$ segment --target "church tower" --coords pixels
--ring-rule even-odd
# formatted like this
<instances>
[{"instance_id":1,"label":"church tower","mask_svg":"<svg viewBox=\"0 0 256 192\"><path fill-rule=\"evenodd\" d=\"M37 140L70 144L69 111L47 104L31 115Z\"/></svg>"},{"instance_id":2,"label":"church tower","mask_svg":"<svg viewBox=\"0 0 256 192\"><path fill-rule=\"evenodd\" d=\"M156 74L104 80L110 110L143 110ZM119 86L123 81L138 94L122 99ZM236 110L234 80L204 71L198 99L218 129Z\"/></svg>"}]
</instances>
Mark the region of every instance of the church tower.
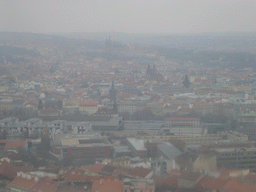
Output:
<instances>
[{"instance_id":1,"label":"church tower","mask_svg":"<svg viewBox=\"0 0 256 192\"><path fill-rule=\"evenodd\" d=\"M115 103L116 101L116 97L117 91L114 86L114 81L112 80L111 90L110 88L109 93L109 97L111 101Z\"/></svg>"}]
</instances>

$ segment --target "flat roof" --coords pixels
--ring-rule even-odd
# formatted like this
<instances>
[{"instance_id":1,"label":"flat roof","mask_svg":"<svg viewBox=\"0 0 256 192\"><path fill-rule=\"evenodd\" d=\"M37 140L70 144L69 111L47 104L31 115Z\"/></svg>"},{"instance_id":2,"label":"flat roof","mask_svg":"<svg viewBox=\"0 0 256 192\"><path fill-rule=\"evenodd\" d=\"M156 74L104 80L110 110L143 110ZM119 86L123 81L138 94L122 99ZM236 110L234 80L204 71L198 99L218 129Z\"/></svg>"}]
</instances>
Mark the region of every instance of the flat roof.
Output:
<instances>
[{"instance_id":1,"label":"flat roof","mask_svg":"<svg viewBox=\"0 0 256 192\"><path fill-rule=\"evenodd\" d=\"M147 150L144 145L144 141L136 138L127 138L128 142L138 151L142 151L143 149L143 151Z\"/></svg>"},{"instance_id":2,"label":"flat roof","mask_svg":"<svg viewBox=\"0 0 256 192\"><path fill-rule=\"evenodd\" d=\"M79 140L91 140L91 138L87 137L89 138L65 138L61 139L61 143L63 146L76 147L86 147L101 146L109 146L109 144L103 143L95 143L81 144L80 145Z\"/></svg>"},{"instance_id":3,"label":"flat roof","mask_svg":"<svg viewBox=\"0 0 256 192\"><path fill-rule=\"evenodd\" d=\"M218 148L213 150L216 150L214 151L221 152L251 152L256 151L256 148Z\"/></svg>"}]
</instances>

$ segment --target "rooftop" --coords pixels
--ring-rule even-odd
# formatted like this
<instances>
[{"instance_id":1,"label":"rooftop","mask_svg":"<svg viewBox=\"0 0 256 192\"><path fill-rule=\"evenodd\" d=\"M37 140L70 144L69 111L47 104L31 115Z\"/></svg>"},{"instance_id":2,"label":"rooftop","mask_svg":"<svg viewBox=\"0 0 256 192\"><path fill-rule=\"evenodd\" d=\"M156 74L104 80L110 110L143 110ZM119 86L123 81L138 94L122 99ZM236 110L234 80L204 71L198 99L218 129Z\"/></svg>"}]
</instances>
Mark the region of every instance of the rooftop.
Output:
<instances>
[{"instance_id":1,"label":"rooftop","mask_svg":"<svg viewBox=\"0 0 256 192\"><path fill-rule=\"evenodd\" d=\"M138 151L144 150L145 152L147 150L144 145L144 141L142 140L140 140L136 138L127 138L128 142L132 145L133 145L134 148Z\"/></svg>"}]
</instances>

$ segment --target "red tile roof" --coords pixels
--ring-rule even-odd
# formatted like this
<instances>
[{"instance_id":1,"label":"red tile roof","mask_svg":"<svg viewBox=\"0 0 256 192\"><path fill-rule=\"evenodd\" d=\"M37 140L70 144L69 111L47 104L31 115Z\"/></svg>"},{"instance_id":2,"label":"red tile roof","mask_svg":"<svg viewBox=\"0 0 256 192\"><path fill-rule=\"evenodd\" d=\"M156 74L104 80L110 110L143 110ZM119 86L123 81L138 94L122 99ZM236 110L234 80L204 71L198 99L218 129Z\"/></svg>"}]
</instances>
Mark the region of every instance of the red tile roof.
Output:
<instances>
[{"instance_id":1,"label":"red tile roof","mask_svg":"<svg viewBox=\"0 0 256 192\"><path fill-rule=\"evenodd\" d=\"M81 167L81 169L86 171L87 170L94 173L98 173L102 170L101 169L106 165L97 163L89 167Z\"/></svg>"},{"instance_id":2,"label":"red tile roof","mask_svg":"<svg viewBox=\"0 0 256 192\"><path fill-rule=\"evenodd\" d=\"M227 182L221 189L224 191L229 192L256 192L256 184L252 184L239 182L239 180L235 178L233 178Z\"/></svg>"},{"instance_id":3,"label":"red tile roof","mask_svg":"<svg viewBox=\"0 0 256 192\"><path fill-rule=\"evenodd\" d=\"M204 177L203 179L199 181L196 185L197 188L203 188L207 190L215 190L213 189L217 190L221 189L228 181L226 180L218 179L211 177Z\"/></svg>"},{"instance_id":4,"label":"red tile roof","mask_svg":"<svg viewBox=\"0 0 256 192\"><path fill-rule=\"evenodd\" d=\"M27 141L25 140L7 140L6 142L5 149L9 149L22 148L22 147L25 148L26 146Z\"/></svg>"},{"instance_id":5,"label":"red tile roof","mask_svg":"<svg viewBox=\"0 0 256 192\"><path fill-rule=\"evenodd\" d=\"M109 176L91 176L87 174L85 170L80 169L76 168L73 168L69 170L62 176L68 181L83 182L91 182L95 180L102 179L114 179L113 177Z\"/></svg>"},{"instance_id":6,"label":"red tile roof","mask_svg":"<svg viewBox=\"0 0 256 192\"><path fill-rule=\"evenodd\" d=\"M17 173L17 172L12 164L5 160L0 162L1 163L0 168L0 174L1 176L6 178L8 179L12 179L16 177Z\"/></svg>"},{"instance_id":7,"label":"red tile roof","mask_svg":"<svg viewBox=\"0 0 256 192\"><path fill-rule=\"evenodd\" d=\"M56 192L57 190L58 184L57 182L52 180L48 178L45 178L43 179L35 184L36 185L32 186L28 192Z\"/></svg>"},{"instance_id":8,"label":"red tile roof","mask_svg":"<svg viewBox=\"0 0 256 192\"><path fill-rule=\"evenodd\" d=\"M99 104L97 102L93 100L83 99L84 100L80 100L79 103L80 106L96 106Z\"/></svg>"},{"instance_id":9,"label":"red tile roof","mask_svg":"<svg viewBox=\"0 0 256 192\"><path fill-rule=\"evenodd\" d=\"M33 178L29 180L24 178L18 177L15 178L15 179L10 182L7 186L7 188L13 188L24 191L27 191L36 183L34 179Z\"/></svg>"},{"instance_id":10,"label":"red tile roof","mask_svg":"<svg viewBox=\"0 0 256 192\"><path fill-rule=\"evenodd\" d=\"M138 167L133 168L130 172L129 170L129 175L133 176L137 176L143 178L145 178L148 174L152 172L152 170L150 169Z\"/></svg>"},{"instance_id":11,"label":"red tile roof","mask_svg":"<svg viewBox=\"0 0 256 192\"><path fill-rule=\"evenodd\" d=\"M93 192L97 190L100 192L122 192L122 188L123 186L122 181L118 180L105 180L101 179L103 180L98 180L94 181L92 186L91 191Z\"/></svg>"}]
</instances>

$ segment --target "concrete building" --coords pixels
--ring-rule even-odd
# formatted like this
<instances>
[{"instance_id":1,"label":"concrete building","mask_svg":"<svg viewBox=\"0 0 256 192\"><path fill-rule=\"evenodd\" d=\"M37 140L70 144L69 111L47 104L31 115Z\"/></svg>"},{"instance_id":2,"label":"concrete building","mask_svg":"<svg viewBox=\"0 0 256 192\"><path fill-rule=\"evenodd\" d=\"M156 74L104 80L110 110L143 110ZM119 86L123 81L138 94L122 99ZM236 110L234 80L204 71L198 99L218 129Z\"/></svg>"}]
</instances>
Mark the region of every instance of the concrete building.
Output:
<instances>
[{"instance_id":1,"label":"concrete building","mask_svg":"<svg viewBox=\"0 0 256 192\"><path fill-rule=\"evenodd\" d=\"M71 158L82 159L86 158L101 159L109 158L112 156L111 147L107 140L103 137L99 135L67 135L63 138L60 138L61 152L61 157L64 158ZM56 144L59 142L55 142Z\"/></svg>"},{"instance_id":2,"label":"concrete building","mask_svg":"<svg viewBox=\"0 0 256 192\"><path fill-rule=\"evenodd\" d=\"M134 154L140 157L141 158L146 158L147 156L147 150L145 146L145 144L143 140L140 140L136 138L127 138L127 144Z\"/></svg>"},{"instance_id":3,"label":"concrete building","mask_svg":"<svg viewBox=\"0 0 256 192\"><path fill-rule=\"evenodd\" d=\"M184 118L173 117L169 118L166 118L165 121L165 127L198 127L202 126L200 124L200 119L198 118Z\"/></svg>"},{"instance_id":4,"label":"concrete building","mask_svg":"<svg viewBox=\"0 0 256 192\"><path fill-rule=\"evenodd\" d=\"M93 122L92 125L92 129L95 131L113 131L122 130L123 128L123 118L121 117L114 117L112 118L108 121L101 121Z\"/></svg>"},{"instance_id":5,"label":"concrete building","mask_svg":"<svg viewBox=\"0 0 256 192\"><path fill-rule=\"evenodd\" d=\"M157 157L166 159L171 160L173 160L178 156L182 154L182 152L172 145L172 144L168 142L165 142L162 144L157 145Z\"/></svg>"},{"instance_id":6,"label":"concrete building","mask_svg":"<svg viewBox=\"0 0 256 192\"><path fill-rule=\"evenodd\" d=\"M224 169L249 169L254 172L256 171L256 148L230 148L225 148L223 149L214 149L214 151L216 154L217 168Z\"/></svg>"}]
</instances>

